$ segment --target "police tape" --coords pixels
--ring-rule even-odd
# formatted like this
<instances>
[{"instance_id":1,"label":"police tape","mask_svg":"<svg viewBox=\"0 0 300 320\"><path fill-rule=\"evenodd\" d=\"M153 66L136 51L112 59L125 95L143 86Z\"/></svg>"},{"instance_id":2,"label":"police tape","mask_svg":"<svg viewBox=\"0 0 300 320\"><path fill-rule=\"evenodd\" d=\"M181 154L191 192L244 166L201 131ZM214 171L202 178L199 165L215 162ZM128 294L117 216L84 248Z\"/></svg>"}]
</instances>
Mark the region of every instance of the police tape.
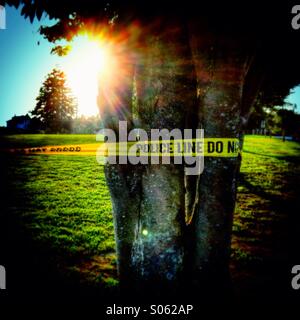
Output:
<instances>
[{"instance_id":1,"label":"police tape","mask_svg":"<svg viewBox=\"0 0 300 320\"><path fill-rule=\"evenodd\" d=\"M111 156L119 156L172 157L185 157L189 156L194 157L202 156L211 157L236 157L241 153L239 140L235 138L202 138L198 139L163 140L155 141L130 141L110 143L104 142L88 144L65 145L59 146L49 146L26 148L21 148L7 149L4 151L18 155L69 155L102 156L106 157Z\"/></svg>"}]
</instances>

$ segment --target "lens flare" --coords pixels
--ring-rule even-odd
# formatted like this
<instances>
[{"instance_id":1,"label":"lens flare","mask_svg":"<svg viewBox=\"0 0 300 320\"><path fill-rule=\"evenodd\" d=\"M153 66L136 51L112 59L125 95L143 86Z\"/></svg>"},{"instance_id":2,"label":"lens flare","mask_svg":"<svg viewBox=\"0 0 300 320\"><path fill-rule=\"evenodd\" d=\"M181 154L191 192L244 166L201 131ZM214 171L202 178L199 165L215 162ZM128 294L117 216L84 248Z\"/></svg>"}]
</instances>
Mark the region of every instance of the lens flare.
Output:
<instances>
[{"instance_id":1,"label":"lens flare","mask_svg":"<svg viewBox=\"0 0 300 320\"><path fill-rule=\"evenodd\" d=\"M134 66L138 55L136 48L137 40L140 31L137 25L134 25L129 28L120 30L115 32L106 28L100 29L87 28L84 34L80 34L71 41L71 49L62 65L62 68L66 75L68 84L72 91L78 102L78 115L94 115L103 110L114 113L117 110L122 110L122 106L128 103L129 96L132 89Z\"/></svg>"},{"instance_id":2,"label":"lens flare","mask_svg":"<svg viewBox=\"0 0 300 320\"><path fill-rule=\"evenodd\" d=\"M67 82L78 102L78 114L85 115L95 115L98 113L97 102L99 76L103 77L107 77L112 67L112 60L108 48L105 43L87 36L79 36L72 42L70 53L65 58L62 68L65 73L67 78Z\"/></svg>"}]
</instances>

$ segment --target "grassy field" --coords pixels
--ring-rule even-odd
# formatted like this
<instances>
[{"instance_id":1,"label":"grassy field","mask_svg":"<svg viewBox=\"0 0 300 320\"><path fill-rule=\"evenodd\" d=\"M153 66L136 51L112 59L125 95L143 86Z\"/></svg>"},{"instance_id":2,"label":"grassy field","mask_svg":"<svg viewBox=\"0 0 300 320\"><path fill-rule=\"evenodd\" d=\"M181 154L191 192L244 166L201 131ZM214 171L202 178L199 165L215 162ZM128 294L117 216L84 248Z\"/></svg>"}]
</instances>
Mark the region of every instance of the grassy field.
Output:
<instances>
[{"instance_id":1,"label":"grassy field","mask_svg":"<svg viewBox=\"0 0 300 320\"><path fill-rule=\"evenodd\" d=\"M96 162L95 156L62 156L49 155L22 156L11 156L7 159L5 173L7 183L6 190L8 195L5 199L10 220L14 227L18 224L21 237L25 235L40 254L45 256L45 259L65 275L77 281L94 286L101 283L108 287L114 286L116 282L116 263L115 259L111 203L104 178L103 167ZM285 226L290 205L295 201L300 188L298 180L300 172L300 144L293 142L284 142L275 138L255 136L247 136L245 140L240 180L238 190L238 199L234 219L232 253L232 272L234 280L240 289L248 288L256 281L266 281L265 271L260 267L262 263L269 264L286 258L285 241L287 230ZM1 138L0 147L27 147L90 143L95 143L95 135L16 135Z\"/></svg>"},{"instance_id":2,"label":"grassy field","mask_svg":"<svg viewBox=\"0 0 300 320\"><path fill-rule=\"evenodd\" d=\"M238 290L252 292L253 295L257 294L257 288L276 290L276 284L282 276L290 271L286 268L291 250L290 227L292 215L297 213L298 201L300 189L300 144L295 142L283 142L279 139L259 136L246 136L242 159L242 164L238 190L237 203L235 211L233 230L232 257L232 274L237 284ZM271 293L266 291L266 295Z\"/></svg>"},{"instance_id":3,"label":"grassy field","mask_svg":"<svg viewBox=\"0 0 300 320\"><path fill-rule=\"evenodd\" d=\"M8 135L4 138L0 140L0 148L18 148L35 147L63 145L74 144L87 144L96 143L96 136L88 134L30 134L32 135L26 134L21 134L17 135Z\"/></svg>"}]
</instances>

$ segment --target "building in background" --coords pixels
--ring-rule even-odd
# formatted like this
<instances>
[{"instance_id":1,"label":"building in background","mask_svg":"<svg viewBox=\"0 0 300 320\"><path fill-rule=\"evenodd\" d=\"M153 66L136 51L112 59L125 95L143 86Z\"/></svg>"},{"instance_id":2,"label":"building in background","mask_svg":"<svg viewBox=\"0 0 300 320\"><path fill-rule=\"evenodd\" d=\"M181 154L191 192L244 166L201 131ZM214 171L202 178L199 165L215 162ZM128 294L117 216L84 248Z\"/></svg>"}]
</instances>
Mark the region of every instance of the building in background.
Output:
<instances>
[{"instance_id":1,"label":"building in background","mask_svg":"<svg viewBox=\"0 0 300 320\"><path fill-rule=\"evenodd\" d=\"M29 115L27 113L26 115L16 116L16 115L11 119L7 121L7 128L13 131L15 130L18 131L29 131L31 127L31 119Z\"/></svg>"}]
</instances>

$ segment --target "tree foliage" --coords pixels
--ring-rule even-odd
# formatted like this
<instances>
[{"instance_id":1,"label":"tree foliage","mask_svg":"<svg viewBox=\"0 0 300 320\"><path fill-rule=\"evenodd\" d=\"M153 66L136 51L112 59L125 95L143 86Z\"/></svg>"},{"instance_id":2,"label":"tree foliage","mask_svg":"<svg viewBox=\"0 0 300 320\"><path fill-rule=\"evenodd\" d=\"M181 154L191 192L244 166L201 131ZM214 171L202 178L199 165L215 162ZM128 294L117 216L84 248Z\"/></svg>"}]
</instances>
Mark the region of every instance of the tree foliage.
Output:
<instances>
[{"instance_id":1,"label":"tree foliage","mask_svg":"<svg viewBox=\"0 0 300 320\"><path fill-rule=\"evenodd\" d=\"M73 128L72 132L74 133L83 134L94 134L98 132L102 127L102 122L100 116L87 116L81 115L81 116L73 120Z\"/></svg>"},{"instance_id":2,"label":"tree foliage","mask_svg":"<svg viewBox=\"0 0 300 320\"><path fill-rule=\"evenodd\" d=\"M57 69L53 69L51 73L49 73L41 88L37 100L36 108L32 111L32 115L39 119L42 123L46 131L50 133L56 133L71 132L71 122L76 110L76 105L69 88L66 85L66 81L64 73Z\"/></svg>"},{"instance_id":3,"label":"tree foliage","mask_svg":"<svg viewBox=\"0 0 300 320\"><path fill-rule=\"evenodd\" d=\"M40 31L43 36L51 42L55 42L62 39L70 40L83 29L92 26L97 29L97 25L112 25L112 21L119 25L137 20L147 23L160 19L180 19L188 22L194 20L201 21L203 28L207 28L217 33L229 34L235 37L248 38L250 43L249 60L255 66L253 74L249 73L249 78L258 76L261 88L260 103L271 105L281 105L292 88L300 83L299 60L300 51L299 46L299 33L291 28L291 9L293 4L288 1L282 2L264 3L252 1L245 4L227 1L223 3L216 3L189 1L184 3L167 1L123 1L113 0L109 1L83 0L74 1L62 0L5 0L4 3L15 7L22 6L21 14L32 22L34 18L41 19L44 12L52 19L58 19L54 25L41 27Z\"/></svg>"}]
</instances>

